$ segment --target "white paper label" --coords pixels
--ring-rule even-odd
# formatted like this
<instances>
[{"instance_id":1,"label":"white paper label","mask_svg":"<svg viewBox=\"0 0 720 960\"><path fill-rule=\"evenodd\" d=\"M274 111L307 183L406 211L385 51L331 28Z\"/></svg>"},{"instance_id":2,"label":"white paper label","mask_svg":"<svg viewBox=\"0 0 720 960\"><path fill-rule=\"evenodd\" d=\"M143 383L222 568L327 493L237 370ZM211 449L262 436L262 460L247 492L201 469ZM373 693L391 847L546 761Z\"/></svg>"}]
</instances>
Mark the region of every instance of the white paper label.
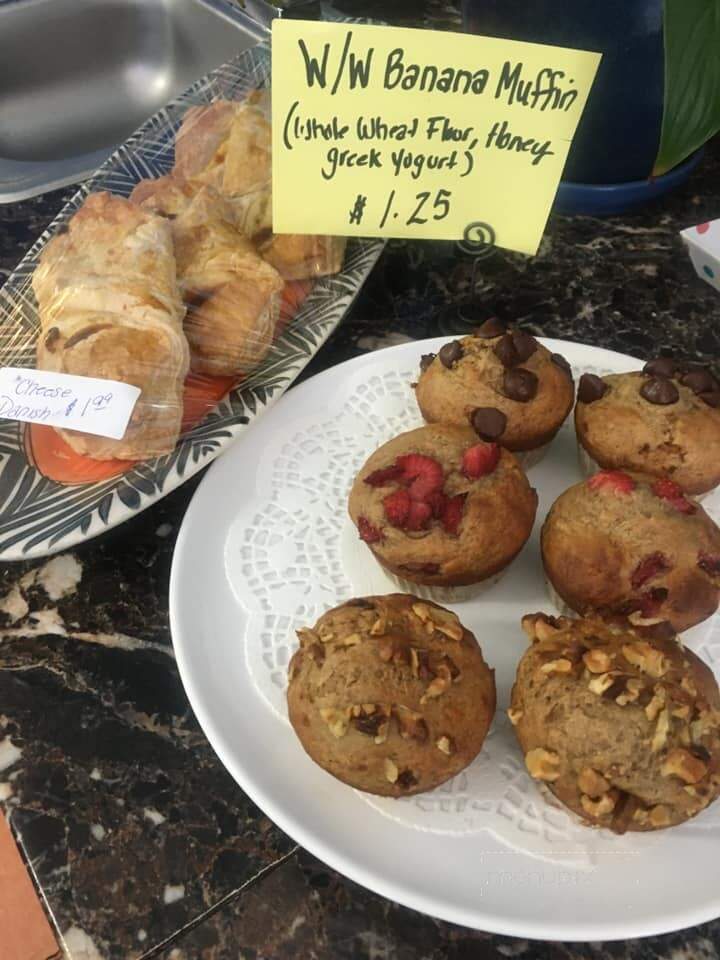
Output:
<instances>
[{"instance_id":1,"label":"white paper label","mask_svg":"<svg viewBox=\"0 0 720 960\"><path fill-rule=\"evenodd\" d=\"M0 418L66 428L113 439L120 439L124 436L127 425L141 391L138 387L120 382L33 369L5 367L0 369Z\"/></svg>"}]
</instances>

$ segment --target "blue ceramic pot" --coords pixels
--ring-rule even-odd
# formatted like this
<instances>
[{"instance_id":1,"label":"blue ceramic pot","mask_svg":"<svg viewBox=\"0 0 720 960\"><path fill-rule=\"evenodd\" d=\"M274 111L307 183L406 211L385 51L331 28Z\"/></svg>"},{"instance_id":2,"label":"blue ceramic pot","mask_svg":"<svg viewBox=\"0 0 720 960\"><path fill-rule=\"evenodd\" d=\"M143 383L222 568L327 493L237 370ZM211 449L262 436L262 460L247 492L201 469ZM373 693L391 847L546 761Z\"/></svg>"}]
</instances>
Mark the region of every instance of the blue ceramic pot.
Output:
<instances>
[{"instance_id":1,"label":"blue ceramic pot","mask_svg":"<svg viewBox=\"0 0 720 960\"><path fill-rule=\"evenodd\" d=\"M664 0L462 0L466 31L492 36L556 45L601 52L603 57L564 169L563 179L588 185L620 184L645 180L650 175L658 149L663 109L664 56L662 28Z\"/></svg>"}]
</instances>

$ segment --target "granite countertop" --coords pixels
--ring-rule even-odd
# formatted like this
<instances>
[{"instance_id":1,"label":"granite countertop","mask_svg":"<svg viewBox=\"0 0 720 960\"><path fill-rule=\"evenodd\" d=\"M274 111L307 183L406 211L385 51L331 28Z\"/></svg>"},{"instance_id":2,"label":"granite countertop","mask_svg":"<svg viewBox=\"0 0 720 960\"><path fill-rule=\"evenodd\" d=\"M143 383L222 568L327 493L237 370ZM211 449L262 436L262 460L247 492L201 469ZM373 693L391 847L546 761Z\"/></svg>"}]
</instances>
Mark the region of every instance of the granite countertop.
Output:
<instances>
[{"instance_id":1,"label":"granite countertop","mask_svg":"<svg viewBox=\"0 0 720 960\"><path fill-rule=\"evenodd\" d=\"M168 625L168 579L175 537L199 479L195 478L130 522L70 552L47 560L1 566L0 604L0 799L72 960L116 960L160 955L177 960L238 960L242 958L352 960L467 960L480 956L605 956L713 958L720 954L720 921L668 936L621 944L539 944L455 927L395 905L342 878L292 843L252 804L221 766L192 716L175 667ZM715 142L685 188L640 213L608 219L552 216L539 255L531 259L498 250L477 266L451 243L391 242L345 321L306 369L305 377L353 356L407 340L464 331L492 313L536 333L604 346L647 358L660 352L715 364L720 356L720 297L695 276L677 231L720 213L720 144ZM0 283L73 190L69 189L0 209ZM177 933L165 952L153 948Z\"/></svg>"}]
</instances>

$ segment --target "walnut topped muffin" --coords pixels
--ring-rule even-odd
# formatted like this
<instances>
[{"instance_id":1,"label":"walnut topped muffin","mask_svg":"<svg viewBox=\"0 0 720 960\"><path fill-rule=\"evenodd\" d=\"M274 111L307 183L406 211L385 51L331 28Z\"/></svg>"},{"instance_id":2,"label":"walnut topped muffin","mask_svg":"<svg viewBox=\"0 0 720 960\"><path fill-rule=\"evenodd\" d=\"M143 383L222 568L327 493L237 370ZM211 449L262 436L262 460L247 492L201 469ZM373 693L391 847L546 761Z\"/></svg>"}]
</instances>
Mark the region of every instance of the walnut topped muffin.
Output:
<instances>
[{"instance_id":1,"label":"walnut topped muffin","mask_svg":"<svg viewBox=\"0 0 720 960\"><path fill-rule=\"evenodd\" d=\"M575 419L578 442L586 455L586 468L619 469L632 470L656 476L668 476L681 486L686 493L697 495L707 492L720 484L720 384L705 368L677 363L669 358L660 358L646 364L642 371L602 376L584 373L579 382Z\"/></svg>"},{"instance_id":2,"label":"walnut topped muffin","mask_svg":"<svg viewBox=\"0 0 720 960\"><path fill-rule=\"evenodd\" d=\"M374 452L359 471L349 495L349 514L360 535L380 564L393 574L411 582L442 587L476 584L490 577L508 565L528 539L533 526L538 498L512 454L493 443L482 442L470 427L433 424L398 435Z\"/></svg>"},{"instance_id":3,"label":"walnut topped muffin","mask_svg":"<svg viewBox=\"0 0 720 960\"><path fill-rule=\"evenodd\" d=\"M603 471L571 487L555 501L544 522L541 539L543 565L551 585L566 604L578 613L625 614L633 623L659 619L669 621L677 631L683 631L714 614L720 601L720 529L699 505L685 497L678 484L666 478L654 479L615 471Z\"/></svg>"},{"instance_id":4,"label":"walnut topped muffin","mask_svg":"<svg viewBox=\"0 0 720 960\"><path fill-rule=\"evenodd\" d=\"M523 626L533 642L520 661L508 713L524 754L529 774L544 783L558 799L587 822L619 832L653 830L678 824L701 812L720 795L720 690L710 669L671 635L660 636L597 619L556 619L540 613L524 617Z\"/></svg>"},{"instance_id":5,"label":"walnut topped muffin","mask_svg":"<svg viewBox=\"0 0 720 960\"><path fill-rule=\"evenodd\" d=\"M464 769L479 753L495 712L495 687L493 671L488 669L476 640L453 613L433 603L403 594L354 599L325 613L312 628L299 630L300 647L290 661L287 699L290 721L309 757L335 777L360 790L387 796L406 796L435 788Z\"/></svg>"},{"instance_id":6,"label":"walnut topped muffin","mask_svg":"<svg viewBox=\"0 0 720 960\"><path fill-rule=\"evenodd\" d=\"M473 335L445 344L436 356L428 354L422 358L420 376L415 388L417 401L424 419L429 423L471 424L482 439L496 442L513 451L534 451L550 442L573 407L574 385L569 364L560 354L552 354L529 333L516 329L507 329L494 318L485 322Z\"/></svg>"}]
</instances>

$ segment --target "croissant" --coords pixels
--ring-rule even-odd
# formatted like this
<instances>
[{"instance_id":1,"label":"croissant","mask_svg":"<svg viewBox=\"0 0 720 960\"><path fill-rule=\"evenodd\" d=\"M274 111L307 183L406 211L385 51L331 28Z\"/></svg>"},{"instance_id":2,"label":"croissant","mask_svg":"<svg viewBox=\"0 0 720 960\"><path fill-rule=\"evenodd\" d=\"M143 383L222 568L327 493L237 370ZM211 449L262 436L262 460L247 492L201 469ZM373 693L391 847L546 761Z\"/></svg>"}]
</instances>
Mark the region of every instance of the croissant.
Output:
<instances>
[{"instance_id":1,"label":"croissant","mask_svg":"<svg viewBox=\"0 0 720 960\"><path fill-rule=\"evenodd\" d=\"M178 176L168 176L153 180L140 181L130 198L143 207L171 219L179 286L187 307L185 330L191 350L191 366L194 371L214 375L235 375L247 372L263 359L271 345L279 313L281 291L284 285L281 275L260 257L251 242L236 229L228 202L213 187L181 180Z\"/></svg>"},{"instance_id":2,"label":"croissant","mask_svg":"<svg viewBox=\"0 0 720 960\"><path fill-rule=\"evenodd\" d=\"M57 430L76 452L98 459L145 459L171 452L178 440L183 410L183 386L189 363L188 345L182 330L183 307L177 288L170 224L122 198L103 192L89 195L66 228L47 243L31 282L38 302L41 327L37 348L38 369L126 382L142 389L123 438L116 440L64 429Z\"/></svg>"},{"instance_id":3,"label":"croissant","mask_svg":"<svg viewBox=\"0 0 720 960\"><path fill-rule=\"evenodd\" d=\"M193 107L188 111L176 136L174 174L184 179L213 186L229 201L237 229L256 242L262 257L275 267L286 281L313 278L338 272L342 265L346 242L345 238L291 234L272 234L271 129L267 92L255 90L242 103L221 100L204 107Z\"/></svg>"}]
</instances>

